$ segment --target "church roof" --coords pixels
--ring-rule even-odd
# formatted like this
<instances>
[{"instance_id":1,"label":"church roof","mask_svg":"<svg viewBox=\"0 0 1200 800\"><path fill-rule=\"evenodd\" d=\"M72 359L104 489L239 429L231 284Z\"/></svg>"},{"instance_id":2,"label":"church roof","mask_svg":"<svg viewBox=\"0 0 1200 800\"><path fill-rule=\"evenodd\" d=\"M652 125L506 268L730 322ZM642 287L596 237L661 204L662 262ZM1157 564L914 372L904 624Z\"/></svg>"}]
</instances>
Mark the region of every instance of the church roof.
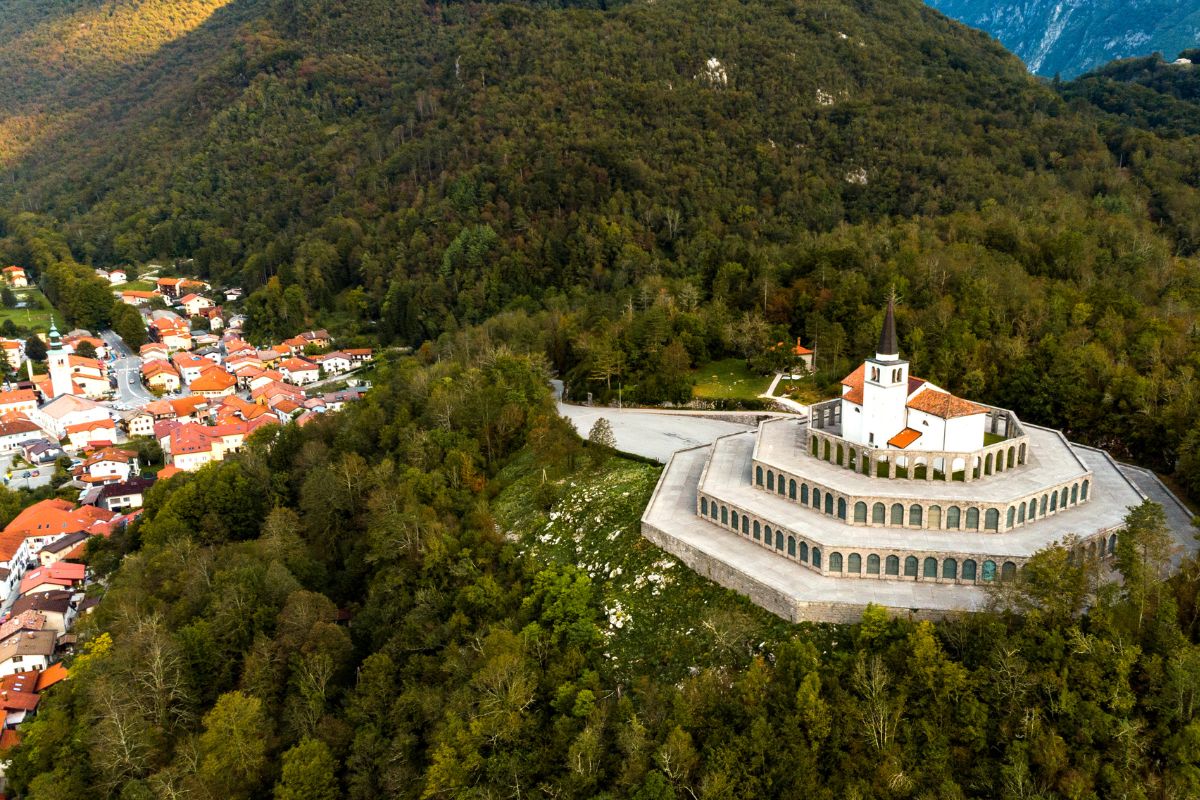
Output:
<instances>
[{"instance_id":1,"label":"church roof","mask_svg":"<svg viewBox=\"0 0 1200 800\"><path fill-rule=\"evenodd\" d=\"M865 364L860 364L858 368L844 378L841 383L844 387L848 387L848 391L844 391L841 399L858 405L862 404L864 395L863 390L865 378Z\"/></svg>"},{"instance_id":2,"label":"church roof","mask_svg":"<svg viewBox=\"0 0 1200 800\"><path fill-rule=\"evenodd\" d=\"M945 419L986 413L987 408L955 396L950 393L929 389L921 392L907 402L908 408L924 412Z\"/></svg>"},{"instance_id":3,"label":"church roof","mask_svg":"<svg viewBox=\"0 0 1200 800\"><path fill-rule=\"evenodd\" d=\"M899 355L898 339L896 332L894 308L894 299L889 299L879 342L876 352L881 355Z\"/></svg>"},{"instance_id":4,"label":"church roof","mask_svg":"<svg viewBox=\"0 0 1200 800\"><path fill-rule=\"evenodd\" d=\"M904 449L915 442L922 436L922 432L907 426L899 433L888 440L888 446Z\"/></svg>"}]
</instances>

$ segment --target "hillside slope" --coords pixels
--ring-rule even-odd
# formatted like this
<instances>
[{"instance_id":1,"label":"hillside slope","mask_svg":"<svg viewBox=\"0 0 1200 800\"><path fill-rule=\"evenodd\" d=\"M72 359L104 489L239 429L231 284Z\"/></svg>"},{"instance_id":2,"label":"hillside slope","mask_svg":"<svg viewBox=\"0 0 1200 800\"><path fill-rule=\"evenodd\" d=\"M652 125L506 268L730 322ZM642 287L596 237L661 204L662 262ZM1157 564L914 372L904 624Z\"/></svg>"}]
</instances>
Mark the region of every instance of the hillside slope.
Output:
<instances>
[{"instance_id":1,"label":"hillside slope","mask_svg":"<svg viewBox=\"0 0 1200 800\"><path fill-rule=\"evenodd\" d=\"M988 31L1027 63L1031 71L1046 76L1073 77L1113 60L1159 52L1173 58L1179 51L1195 46L1200 37L1200 9L1185 0L1010 0L1004 3L985 0L930 0L930 4L944 13L969 25Z\"/></svg>"}]
</instances>

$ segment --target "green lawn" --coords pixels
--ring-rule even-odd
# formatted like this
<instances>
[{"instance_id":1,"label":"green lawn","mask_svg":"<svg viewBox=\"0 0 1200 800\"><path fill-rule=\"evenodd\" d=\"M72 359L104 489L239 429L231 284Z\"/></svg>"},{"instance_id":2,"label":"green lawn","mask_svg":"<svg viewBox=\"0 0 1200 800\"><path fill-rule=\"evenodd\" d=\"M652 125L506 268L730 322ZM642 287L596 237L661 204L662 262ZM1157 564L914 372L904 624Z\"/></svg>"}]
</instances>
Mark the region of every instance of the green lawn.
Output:
<instances>
[{"instance_id":1,"label":"green lawn","mask_svg":"<svg viewBox=\"0 0 1200 800\"><path fill-rule=\"evenodd\" d=\"M820 387L816 384L815 379L811 377L798 380L781 380L774 395L789 398L798 402L809 405L829 399L830 395L822 391Z\"/></svg>"},{"instance_id":2,"label":"green lawn","mask_svg":"<svg viewBox=\"0 0 1200 800\"><path fill-rule=\"evenodd\" d=\"M0 307L0 323L10 319L21 329L30 333L48 331L52 312L56 323L60 330L65 332L65 322L59 313L51 308L50 303L36 286L32 288L13 290L19 300L23 300L29 303L29 308L15 308L11 309Z\"/></svg>"},{"instance_id":3,"label":"green lawn","mask_svg":"<svg viewBox=\"0 0 1200 800\"><path fill-rule=\"evenodd\" d=\"M642 537L639 520L662 468L614 457L597 469L585 461L575 473L555 483L556 500L548 511L541 510L534 495L543 477L527 455L502 473L503 488L492 506L499 524L525 556L540 564L573 565L589 574L605 619L599 622L606 639L606 651L616 673L628 676L652 671L675 680L687 674L688 669L742 663L751 655L805 629L815 638L838 637L828 626L794 626L751 604L748 600L701 577Z\"/></svg>"},{"instance_id":4,"label":"green lawn","mask_svg":"<svg viewBox=\"0 0 1200 800\"><path fill-rule=\"evenodd\" d=\"M114 286L114 290L127 291L154 291L157 286L156 281L150 280L134 280L120 285Z\"/></svg>"},{"instance_id":5,"label":"green lawn","mask_svg":"<svg viewBox=\"0 0 1200 800\"><path fill-rule=\"evenodd\" d=\"M985 432L984 437L984 447L989 446L1005 440L1005 436L988 432Z\"/></svg>"},{"instance_id":6,"label":"green lawn","mask_svg":"<svg viewBox=\"0 0 1200 800\"><path fill-rule=\"evenodd\" d=\"M773 376L756 375L747 368L744 359L732 358L712 362L693 371L694 386L692 395L698 400L753 400L769 388Z\"/></svg>"}]
</instances>

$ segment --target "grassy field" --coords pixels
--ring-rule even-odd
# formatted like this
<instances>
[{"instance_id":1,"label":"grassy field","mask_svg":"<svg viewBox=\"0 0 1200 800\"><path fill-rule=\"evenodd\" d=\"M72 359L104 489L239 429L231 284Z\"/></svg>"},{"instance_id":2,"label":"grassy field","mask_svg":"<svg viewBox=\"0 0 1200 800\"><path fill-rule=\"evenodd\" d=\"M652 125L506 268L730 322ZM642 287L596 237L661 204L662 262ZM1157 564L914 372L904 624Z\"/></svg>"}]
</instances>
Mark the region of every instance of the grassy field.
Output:
<instances>
[{"instance_id":1,"label":"grassy field","mask_svg":"<svg viewBox=\"0 0 1200 800\"><path fill-rule=\"evenodd\" d=\"M157 285L156 281L152 280L141 280L139 279L115 286L113 290L130 291L152 291L156 289Z\"/></svg>"},{"instance_id":2,"label":"grassy field","mask_svg":"<svg viewBox=\"0 0 1200 800\"><path fill-rule=\"evenodd\" d=\"M11 320L23 331L32 332L43 332L49 329L50 317L52 313L59 330L65 332L65 322L59 313L51 308L50 303L36 286L32 288L13 290L17 297L29 304L29 308L15 308L11 309L0 307L0 325L5 320Z\"/></svg>"},{"instance_id":3,"label":"grassy field","mask_svg":"<svg viewBox=\"0 0 1200 800\"><path fill-rule=\"evenodd\" d=\"M493 505L499 524L533 562L576 566L590 576L607 620L602 624L607 638L607 653L616 674L628 676L649 671L675 679L695 668L742 663L756 653L769 651L775 642L802 632L821 639L838 634L829 626L793 626L696 574L640 536L640 517L658 478L661 468L614 457L597 469L586 464L556 485L557 499L548 511L540 510L534 496L542 475L529 461L519 462L500 476L506 484Z\"/></svg>"},{"instance_id":4,"label":"grassy field","mask_svg":"<svg viewBox=\"0 0 1200 800\"><path fill-rule=\"evenodd\" d=\"M732 358L712 362L693 371L694 384L693 395L698 400L752 400L765 392L770 385L773 376L764 376L753 373L747 368L744 359Z\"/></svg>"},{"instance_id":5,"label":"grassy field","mask_svg":"<svg viewBox=\"0 0 1200 800\"><path fill-rule=\"evenodd\" d=\"M775 391L775 395L789 398L798 402L810 405L824 400L831 399L832 395L822 391L811 376L810 377L798 380L781 380Z\"/></svg>"}]
</instances>

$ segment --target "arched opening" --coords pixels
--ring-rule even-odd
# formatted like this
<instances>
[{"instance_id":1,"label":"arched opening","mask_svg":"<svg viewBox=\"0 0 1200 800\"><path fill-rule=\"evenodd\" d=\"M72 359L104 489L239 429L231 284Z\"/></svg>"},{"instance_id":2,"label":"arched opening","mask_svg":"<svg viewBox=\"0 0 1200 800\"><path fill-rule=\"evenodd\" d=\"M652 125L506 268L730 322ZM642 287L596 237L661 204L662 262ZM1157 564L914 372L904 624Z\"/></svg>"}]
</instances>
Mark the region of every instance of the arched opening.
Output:
<instances>
[{"instance_id":1,"label":"arched opening","mask_svg":"<svg viewBox=\"0 0 1200 800\"><path fill-rule=\"evenodd\" d=\"M816 437L810 437L810 447L811 455L815 457L818 455L819 442Z\"/></svg>"},{"instance_id":2,"label":"arched opening","mask_svg":"<svg viewBox=\"0 0 1200 800\"><path fill-rule=\"evenodd\" d=\"M966 528L972 530L977 530L979 526L979 510L976 508L969 508L966 513Z\"/></svg>"},{"instance_id":3,"label":"arched opening","mask_svg":"<svg viewBox=\"0 0 1200 800\"><path fill-rule=\"evenodd\" d=\"M777 491L780 496L784 496L786 492L786 484L785 477L782 473L778 476L777 487Z\"/></svg>"},{"instance_id":4,"label":"arched opening","mask_svg":"<svg viewBox=\"0 0 1200 800\"><path fill-rule=\"evenodd\" d=\"M802 541L800 544L800 556L801 560L807 562L809 555L809 548L807 543Z\"/></svg>"},{"instance_id":5,"label":"arched opening","mask_svg":"<svg viewBox=\"0 0 1200 800\"><path fill-rule=\"evenodd\" d=\"M761 535L760 522L756 519L753 524L753 538L756 540L761 540Z\"/></svg>"},{"instance_id":6,"label":"arched opening","mask_svg":"<svg viewBox=\"0 0 1200 800\"><path fill-rule=\"evenodd\" d=\"M1010 529L1016 526L1016 507L1010 506L1007 512L1007 520L1006 527Z\"/></svg>"},{"instance_id":7,"label":"arched opening","mask_svg":"<svg viewBox=\"0 0 1200 800\"><path fill-rule=\"evenodd\" d=\"M951 477L953 481L964 481L965 477L966 461L962 458L956 458L952 461L951 472Z\"/></svg>"},{"instance_id":8,"label":"arched opening","mask_svg":"<svg viewBox=\"0 0 1200 800\"><path fill-rule=\"evenodd\" d=\"M739 527L739 517L738 512L735 510L731 512L731 527L736 531Z\"/></svg>"},{"instance_id":9,"label":"arched opening","mask_svg":"<svg viewBox=\"0 0 1200 800\"><path fill-rule=\"evenodd\" d=\"M831 451L830 443L827 439L824 443L823 454L823 460L830 461Z\"/></svg>"},{"instance_id":10,"label":"arched opening","mask_svg":"<svg viewBox=\"0 0 1200 800\"><path fill-rule=\"evenodd\" d=\"M880 572L880 557L876 554L870 554L867 558L867 567L866 572L870 575L878 575Z\"/></svg>"},{"instance_id":11,"label":"arched opening","mask_svg":"<svg viewBox=\"0 0 1200 800\"><path fill-rule=\"evenodd\" d=\"M984 470L986 475L991 475L993 471L993 453L988 453L985 459L984 464Z\"/></svg>"},{"instance_id":12,"label":"arched opening","mask_svg":"<svg viewBox=\"0 0 1200 800\"><path fill-rule=\"evenodd\" d=\"M1053 492L1049 494L1050 500L1050 504L1049 508L1050 512L1056 511L1058 506L1058 492Z\"/></svg>"},{"instance_id":13,"label":"arched opening","mask_svg":"<svg viewBox=\"0 0 1200 800\"><path fill-rule=\"evenodd\" d=\"M903 505L899 503L894 503L891 508L891 517L890 521L892 525L902 526L904 522L904 509Z\"/></svg>"},{"instance_id":14,"label":"arched opening","mask_svg":"<svg viewBox=\"0 0 1200 800\"><path fill-rule=\"evenodd\" d=\"M839 443L836 448L836 462L839 466L843 465L844 457L844 452L842 444Z\"/></svg>"},{"instance_id":15,"label":"arched opening","mask_svg":"<svg viewBox=\"0 0 1200 800\"><path fill-rule=\"evenodd\" d=\"M1066 508L1068 501L1068 487L1063 487L1060 492L1060 500L1059 504L1061 508Z\"/></svg>"},{"instance_id":16,"label":"arched opening","mask_svg":"<svg viewBox=\"0 0 1200 800\"><path fill-rule=\"evenodd\" d=\"M1090 560L1094 560L1097 554L1096 549L1096 544L1094 541L1087 544L1087 555Z\"/></svg>"},{"instance_id":17,"label":"arched opening","mask_svg":"<svg viewBox=\"0 0 1200 800\"><path fill-rule=\"evenodd\" d=\"M847 468L852 471L857 471L857 463L858 451L854 448L849 448L848 453Z\"/></svg>"},{"instance_id":18,"label":"arched opening","mask_svg":"<svg viewBox=\"0 0 1200 800\"><path fill-rule=\"evenodd\" d=\"M779 551L784 551L784 535L781 530L776 530L775 535L775 549Z\"/></svg>"},{"instance_id":19,"label":"arched opening","mask_svg":"<svg viewBox=\"0 0 1200 800\"><path fill-rule=\"evenodd\" d=\"M760 486L764 485L764 474L762 466L756 466L756 484Z\"/></svg>"},{"instance_id":20,"label":"arched opening","mask_svg":"<svg viewBox=\"0 0 1200 800\"><path fill-rule=\"evenodd\" d=\"M792 557L796 557L796 542L795 537L789 536L787 540L787 552L788 556Z\"/></svg>"},{"instance_id":21,"label":"arched opening","mask_svg":"<svg viewBox=\"0 0 1200 800\"><path fill-rule=\"evenodd\" d=\"M1026 507L1024 503L1021 503L1018 507L1018 524L1024 524L1026 517Z\"/></svg>"},{"instance_id":22,"label":"arched opening","mask_svg":"<svg viewBox=\"0 0 1200 800\"><path fill-rule=\"evenodd\" d=\"M996 574L996 566L994 561L990 560L986 560L982 565L981 576L986 583L995 580Z\"/></svg>"},{"instance_id":23,"label":"arched opening","mask_svg":"<svg viewBox=\"0 0 1200 800\"><path fill-rule=\"evenodd\" d=\"M929 578L936 579L938 574L938 563L936 559L932 557L925 557L923 565L923 578Z\"/></svg>"},{"instance_id":24,"label":"arched opening","mask_svg":"<svg viewBox=\"0 0 1200 800\"><path fill-rule=\"evenodd\" d=\"M826 492L825 496L824 507L824 512L828 515L833 515L833 498L832 493Z\"/></svg>"},{"instance_id":25,"label":"arched opening","mask_svg":"<svg viewBox=\"0 0 1200 800\"><path fill-rule=\"evenodd\" d=\"M1026 463L1026 444L1022 443L1019 447L1018 454L1018 463L1022 465Z\"/></svg>"},{"instance_id":26,"label":"arched opening","mask_svg":"<svg viewBox=\"0 0 1200 800\"><path fill-rule=\"evenodd\" d=\"M844 498L839 497L837 501L837 515L839 519L845 520L847 516L847 502Z\"/></svg>"},{"instance_id":27,"label":"arched opening","mask_svg":"<svg viewBox=\"0 0 1200 800\"><path fill-rule=\"evenodd\" d=\"M721 506L720 510L721 524L726 526L728 523L728 508L725 506Z\"/></svg>"},{"instance_id":28,"label":"arched opening","mask_svg":"<svg viewBox=\"0 0 1200 800\"><path fill-rule=\"evenodd\" d=\"M764 527L764 533L763 540L765 544L769 547L773 544L773 529L768 525Z\"/></svg>"},{"instance_id":29,"label":"arched opening","mask_svg":"<svg viewBox=\"0 0 1200 800\"><path fill-rule=\"evenodd\" d=\"M707 516L708 512L708 501L706 497L701 497L701 504L700 502L701 514L703 516Z\"/></svg>"},{"instance_id":30,"label":"arched opening","mask_svg":"<svg viewBox=\"0 0 1200 800\"><path fill-rule=\"evenodd\" d=\"M867 507L866 503L862 501L857 501L854 507L854 522L859 523L865 523L867 520Z\"/></svg>"},{"instance_id":31,"label":"arched opening","mask_svg":"<svg viewBox=\"0 0 1200 800\"><path fill-rule=\"evenodd\" d=\"M928 467L926 459L922 457L915 460L915 463L913 469L913 478L919 480L925 480L928 476Z\"/></svg>"},{"instance_id":32,"label":"arched opening","mask_svg":"<svg viewBox=\"0 0 1200 800\"><path fill-rule=\"evenodd\" d=\"M923 508L919 505L913 504L909 509L908 525L912 527L921 527L923 524Z\"/></svg>"},{"instance_id":33,"label":"arched opening","mask_svg":"<svg viewBox=\"0 0 1200 800\"><path fill-rule=\"evenodd\" d=\"M1089 485L1089 480L1085 479L1081 486L1081 498L1086 501L1088 497Z\"/></svg>"},{"instance_id":34,"label":"arched opening","mask_svg":"<svg viewBox=\"0 0 1200 800\"><path fill-rule=\"evenodd\" d=\"M976 574L977 566L975 560L968 559L963 562L962 569L962 579L966 581L974 581L976 578Z\"/></svg>"},{"instance_id":35,"label":"arched opening","mask_svg":"<svg viewBox=\"0 0 1200 800\"><path fill-rule=\"evenodd\" d=\"M829 571L834 572L841 572L843 568L843 556L838 552L830 553L829 560Z\"/></svg>"},{"instance_id":36,"label":"arched opening","mask_svg":"<svg viewBox=\"0 0 1200 800\"><path fill-rule=\"evenodd\" d=\"M997 531L999 523L999 511L994 508L988 508L985 513L985 530Z\"/></svg>"},{"instance_id":37,"label":"arched opening","mask_svg":"<svg viewBox=\"0 0 1200 800\"><path fill-rule=\"evenodd\" d=\"M767 478L766 487L768 491L774 491L775 487L774 475L773 471L769 470L767 472Z\"/></svg>"},{"instance_id":38,"label":"arched opening","mask_svg":"<svg viewBox=\"0 0 1200 800\"><path fill-rule=\"evenodd\" d=\"M957 561L953 558L947 558L942 563L942 578L945 579L953 580L957 579Z\"/></svg>"},{"instance_id":39,"label":"arched opening","mask_svg":"<svg viewBox=\"0 0 1200 800\"><path fill-rule=\"evenodd\" d=\"M1043 495L1041 499L1039 511L1039 516L1045 516L1047 512L1048 498L1046 495Z\"/></svg>"},{"instance_id":40,"label":"arched opening","mask_svg":"<svg viewBox=\"0 0 1200 800\"><path fill-rule=\"evenodd\" d=\"M932 505L928 510L928 527L932 529L940 529L942 522L942 510L940 505Z\"/></svg>"},{"instance_id":41,"label":"arched opening","mask_svg":"<svg viewBox=\"0 0 1200 800\"><path fill-rule=\"evenodd\" d=\"M1016 566L1014 562L1006 561L1001 568L1001 580L1009 581L1016 577Z\"/></svg>"},{"instance_id":42,"label":"arched opening","mask_svg":"<svg viewBox=\"0 0 1200 800\"><path fill-rule=\"evenodd\" d=\"M821 494L820 490L814 487L812 491L812 504L815 509L820 510L821 504Z\"/></svg>"},{"instance_id":43,"label":"arched opening","mask_svg":"<svg viewBox=\"0 0 1200 800\"><path fill-rule=\"evenodd\" d=\"M947 529L959 529L961 524L961 509L956 506L951 506L947 511Z\"/></svg>"},{"instance_id":44,"label":"arched opening","mask_svg":"<svg viewBox=\"0 0 1200 800\"><path fill-rule=\"evenodd\" d=\"M917 577L918 561L916 557L912 556L908 556L905 560L904 567L904 575L907 577Z\"/></svg>"},{"instance_id":45,"label":"arched opening","mask_svg":"<svg viewBox=\"0 0 1200 800\"><path fill-rule=\"evenodd\" d=\"M982 459L974 455L971 459L971 471L973 479L978 479L981 477L983 464Z\"/></svg>"},{"instance_id":46,"label":"arched opening","mask_svg":"<svg viewBox=\"0 0 1200 800\"><path fill-rule=\"evenodd\" d=\"M1114 555L1116 550L1117 544L1117 535L1115 533L1109 536L1108 543L1108 555Z\"/></svg>"},{"instance_id":47,"label":"arched opening","mask_svg":"<svg viewBox=\"0 0 1200 800\"><path fill-rule=\"evenodd\" d=\"M742 533L745 535L749 535L749 518L743 515L742 520Z\"/></svg>"},{"instance_id":48,"label":"arched opening","mask_svg":"<svg viewBox=\"0 0 1200 800\"><path fill-rule=\"evenodd\" d=\"M1013 447L1009 447L1007 454L1007 468L1011 469L1015 466L1016 460L1016 449Z\"/></svg>"},{"instance_id":49,"label":"arched opening","mask_svg":"<svg viewBox=\"0 0 1200 800\"><path fill-rule=\"evenodd\" d=\"M1028 518L1031 522L1037 518L1037 500L1032 498L1029 502L1028 508L1029 507Z\"/></svg>"},{"instance_id":50,"label":"arched opening","mask_svg":"<svg viewBox=\"0 0 1200 800\"><path fill-rule=\"evenodd\" d=\"M709 509L710 513L710 517L715 521L718 517L718 506L715 501L710 503Z\"/></svg>"},{"instance_id":51,"label":"arched opening","mask_svg":"<svg viewBox=\"0 0 1200 800\"><path fill-rule=\"evenodd\" d=\"M857 553L850 553L847 559L847 573L860 574L861 572L862 562L861 555Z\"/></svg>"},{"instance_id":52,"label":"arched opening","mask_svg":"<svg viewBox=\"0 0 1200 800\"><path fill-rule=\"evenodd\" d=\"M899 558L894 555L888 555L885 561L885 575L898 576L899 574Z\"/></svg>"},{"instance_id":53,"label":"arched opening","mask_svg":"<svg viewBox=\"0 0 1200 800\"><path fill-rule=\"evenodd\" d=\"M821 552L819 548L813 547L811 551L811 562L814 568L821 569Z\"/></svg>"},{"instance_id":54,"label":"arched opening","mask_svg":"<svg viewBox=\"0 0 1200 800\"><path fill-rule=\"evenodd\" d=\"M865 453L864 453L861 460L861 470L863 475L870 476L871 470L871 458Z\"/></svg>"},{"instance_id":55,"label":"arched opening","mask_svg":"<svg viewBox=\"0 0 1200 800\"><path fill-rule=\"evenodd\" d=\"M806 506L809 502L809 487L802 484L800 488L800 502Z\"/></svg>"},{"instance_id":56,"label":"arched opening","mask_svg":"<svg viewBox=\"0 0 1200 800\"><path fill-rule=\"evenodd\" d=\"M789 499L795 501L797 497L797 482L793 479L789 479L788 489Z\"/></svg>"},{"instance_id":57,"label":"arched opening","mask_svg":"<svg viewBox=\"0 0 1200 800\"><path fill-rule=\"evenodd\" d=\"M1076 484L1071 486L1071 492L1070 501L1072 505L1076 504L1078 501L1078 484Z\"/></svg>"},{"instance_id":58,"label":"arched opening","mask_svg":"<svg viewBox=\"0 0 1200 800\"><path fill-rule=\"evenodd\" d=\"M876 477L883 478L890 478L890 459L885 456L878 456L876 459Z\"/></svg>"},{"instance_id":59,"label":"arched opening","mask_svg":"<svg viewBox=\"0 0 1200 800\"><path fill-rule=\"evenodd\" d=\"M933 477L936 480L946 480L945 467L945 460L942 456L934 459L933 468L934 472Z\"/></svg>"},{"instance_id":60,"label":"arched opening","mask_svg":"<svg viewBox=\"0 0 1200 800\"><path fill-rule=\"evenodd\" d=\"M883 503L876 502L872 508L872 522L875 524L884 524L886 521L886 509Z\"/></svg>"}]
</instances>

